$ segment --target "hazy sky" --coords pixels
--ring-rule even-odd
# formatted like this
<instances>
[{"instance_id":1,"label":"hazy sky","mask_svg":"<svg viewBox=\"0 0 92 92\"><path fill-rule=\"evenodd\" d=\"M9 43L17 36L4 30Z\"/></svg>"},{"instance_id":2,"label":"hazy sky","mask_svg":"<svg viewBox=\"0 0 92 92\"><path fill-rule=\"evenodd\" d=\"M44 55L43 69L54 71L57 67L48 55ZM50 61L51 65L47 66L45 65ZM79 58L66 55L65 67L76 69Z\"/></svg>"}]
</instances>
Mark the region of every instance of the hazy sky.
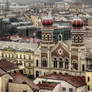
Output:
<instances>
[{"instance_id":1,"label":"hazy sky","mask_svg":"<svg viewBox=\"0 0 92 92\"><path fill-rule=\"evenodd\" d=\"M33 2L33 1L47 1L47 0L8 0L8 1L17 2L18 3L30 4L31 2ZM85 1L91 3L92 4L92 0L72 0L72 1L82 1L82 2ZM0 1L7 1L7 0L0 0ZM62 0L57 0L57 1L62 1ZM48 1L51 1L51 0L48 0ZM71 0L69 0L70 2ZM53 0L52 0L53 1ZM68 1L68 0L67 0Z\"/></svg>"},{"instance_id":2,"label":"hazy sky","mask_svg":"<svg viewBox=\"0 0 92 92\"><path fill-rule=\"evenodd\" d=\"M17 3L24 3L25 4L25 3L28 4L32 2L38 1L39 2L39 1L49 1L49 0L8 0L8 1L17 2ZM0 1L7 1L7 0L0 0ZM52 1L54 1L52 0ZM50 0L51 1L51 0Z\"/></svg>"}]
</instances>

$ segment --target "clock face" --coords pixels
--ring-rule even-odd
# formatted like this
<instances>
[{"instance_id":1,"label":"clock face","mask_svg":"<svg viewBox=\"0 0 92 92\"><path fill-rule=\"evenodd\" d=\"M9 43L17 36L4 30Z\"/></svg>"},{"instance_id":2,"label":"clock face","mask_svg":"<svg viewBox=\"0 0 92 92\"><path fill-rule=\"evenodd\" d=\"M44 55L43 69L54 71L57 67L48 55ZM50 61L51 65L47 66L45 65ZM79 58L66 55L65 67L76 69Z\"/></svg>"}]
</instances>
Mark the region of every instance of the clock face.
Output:
<instances>
[{"instance_id":1,"label":"clock face","mask_svg":"<svg viewBox=\"0 0 92 92\"><path fill-rule=\"evenodd\" d=\"M58 54L61 55L63 54L63 50L61 49L62 48L58 49Z\"/></svg>"}]
</instances>

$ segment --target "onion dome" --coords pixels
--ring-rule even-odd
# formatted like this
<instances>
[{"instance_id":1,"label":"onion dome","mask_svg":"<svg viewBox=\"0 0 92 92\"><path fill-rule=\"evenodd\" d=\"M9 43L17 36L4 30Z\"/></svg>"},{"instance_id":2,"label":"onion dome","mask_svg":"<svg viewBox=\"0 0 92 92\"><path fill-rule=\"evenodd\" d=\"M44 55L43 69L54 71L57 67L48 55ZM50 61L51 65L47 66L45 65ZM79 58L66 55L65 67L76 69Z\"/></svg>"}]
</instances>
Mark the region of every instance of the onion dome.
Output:
<instances>
[{"instance_id":1,"label":"onion dome","mask_svg":"<svg viewBox=\"0 0 92 92\"><path fill-rule=\"evenodd\" d=\"M53 20L51 19L46 19L42 20L43 27L44 26L49 26L53 24Z\"/></svg>"},{"instance_id":2,"label":"onion dome","mask_svg":"<svg viewBox=\"0 0 92 92\"><path fill-rule=\"evenodd\" d=\"M74 19L73 19L72 23L72 27L79 28L83 27L83 20L78 17Z\"/></svg>"},{"instance_id":3,"label":"onion dome","mask_svg":"<svg viewBox=\"0 0 92 92\"><path fill-rule=\"evenodd\" d=\"M45 26L52 26L53 24L53 18L52 17L48 15L49 16L45 16L42 20L42 25Z\"/></svg>"}]
</instances>

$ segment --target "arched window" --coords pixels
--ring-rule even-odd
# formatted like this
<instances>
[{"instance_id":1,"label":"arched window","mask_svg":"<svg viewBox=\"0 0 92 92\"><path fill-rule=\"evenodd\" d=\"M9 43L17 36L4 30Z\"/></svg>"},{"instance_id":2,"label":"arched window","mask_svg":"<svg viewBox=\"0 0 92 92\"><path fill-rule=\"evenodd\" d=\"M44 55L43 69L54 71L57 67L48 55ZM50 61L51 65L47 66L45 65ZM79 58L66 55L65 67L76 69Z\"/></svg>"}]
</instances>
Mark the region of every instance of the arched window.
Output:
<instances>
[{"instance_id":1,"label":"arched window","mask_svg":"<svg viewBox=\"0 0 92 92\"><path fill-rule=\"evenodd\" d=\"M72 62L73 68L73 69L78 70L78 65L75 61L73 64Z\"/></svg>"},{"instance_id":2,"label":"arched window","mask_svg":"<svg viewBox=\"0 0 92 92\"><path fill-rule=\"evenodd\" d=\"M55 69L56 67L57 69L57 59L55 57L53 62L54 64L53 63Z\"/></svg>"},{"instance_id":3,"label":"arched window","mask_svg":"<svg viewBox=\"0 0 92 92\"><path fill-rule=\"evenodd\" d=\"M61 41L62 37L61 39L61 35L59 35L59 41Z\"/></svg>"},{"instance_id":4,"label":"arched window","mask_svg":"<svg viewBox=\"0 0 92 92\"><path fill-rule=\"evenodd\" d=\"M59 34L58 39L60 42L62 39L62 34Z\"/></svg>"},{"instance_id":5,"label":"arched window","mask_svg":"<svg viewBox=\"0 0 92 92\"><path fill-rule=\"evenodd\" d=\"M76 36L74 36L74 41L76 44Z\"/></svg>"},{"instance_id":6,"label":"arched window","mask_svg":"<svg viewBox=\"0 0 92 92\"><path fill-rule=\"evenodd\" d=\"M63 68L63 61L61 57L59 60L59 68Z\"/></svg>"},{"instance_id":7,"label":"arched window","mask_svg":"<svg viewBox=\"0 0 92 92\"><path fill-rule=\"evenodd\" d=\"M42 62L42 67L47 67L47 63L46 59L43 59Z\"/></svg>"},{"instance_id":8,"label":"arched window","mask_svg":"<svg viewBox=\"0 0 92 92\"><path fill-rule=\"evenodd\" d=\"M69 60L67 59L65 59L65 69L68 69L69 67Z\"/></svg>"},{"instance_id":9,"label":"arched window","mask_svg":"<svg viewBox=\"0 0 92 92\"><path fill-rule=\"evenodd\" d=\"M47 38L49 42L50 35L47 35Z\"/></svg>"},{"instance_id":10,"label":"arched window","mask_svg":"<svg viewBox=\"0 0 92 92\"><path fill-rule=\"evenodd\" d=\"M45 37L46 37L44 34L43 38L45 41Z\"/></svg>"},{"instance_id":11,"label":"arched window","mask_svg":"<svg viewBox=\"0 0 92 92\"><path fill-rule=\"evenodd\" d=\"M40 76L39 75L39 71L36 71L36 77Z\"/></svg>"},{"instance_id":12,"label":"arched window","mask_svg":"<svg viewBox=\"0 0 92 92\"><path fill-rule=\"evenodd\" d=\"M77 41L78 39L78 44L80 41L80 37L79 35Z\"/></svg>"}]
</instances>

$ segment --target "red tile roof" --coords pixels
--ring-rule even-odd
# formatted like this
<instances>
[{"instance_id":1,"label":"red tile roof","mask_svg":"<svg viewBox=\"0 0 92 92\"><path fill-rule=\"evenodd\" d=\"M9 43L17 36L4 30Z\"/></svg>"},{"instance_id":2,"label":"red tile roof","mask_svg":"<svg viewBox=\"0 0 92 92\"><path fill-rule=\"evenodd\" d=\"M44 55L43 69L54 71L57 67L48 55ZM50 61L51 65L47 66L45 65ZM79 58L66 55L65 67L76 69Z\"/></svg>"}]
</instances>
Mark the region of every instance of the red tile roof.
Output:
<instances>
[{"instance_id":1,"label":"red tile roof","mask_svg":"<svg viewBox=\"0 0 92 92\"><path fill-rule=\"evenodd\" d=\"M57 84L53 83L55 84L43 83L41 84L37 84L37 87L38 85L40 89L46 89L53 90L55 88Z\"/></svg>"},{"instance_id":2,"label":"red tile roof","mask_svg":"<svg viewBox=\"0 0 92 92\"><path fill-rule=\"evenodd\" d=\"M49 79L56 80L63 80L76 87L78 87L86 85L85 77L83 75L82 77L78 76L65 75L61 74L49 74L47 75L38 77L41 78Z\"/></svg>"},{"instance_id":3,"label":"red tile roof","mask_svg":"<svg viewBox=\"0 0 92 92\"><path fill-rule=\"evenodd\" d=\"M31 88L39 90L38 89L40 88L34 84L32 80L31 80L26 76L18 72L16 73L12 73L11 75L13 78L13 82L17 83L21 83L19 84L23 83L21 84L25 83L31 87Z\"/></svg>"},{"instance_id":4,"label":"red tile roof","mask_svg":"<svg viewBox=\"0 0 92 92\"><path fill-rule=\"evenodd\" d=\"M10 71L17 69L18 69L17 65L14 64L8 61L0 61L0 68L7 72Z\"/></svg>"}]
</instances>

